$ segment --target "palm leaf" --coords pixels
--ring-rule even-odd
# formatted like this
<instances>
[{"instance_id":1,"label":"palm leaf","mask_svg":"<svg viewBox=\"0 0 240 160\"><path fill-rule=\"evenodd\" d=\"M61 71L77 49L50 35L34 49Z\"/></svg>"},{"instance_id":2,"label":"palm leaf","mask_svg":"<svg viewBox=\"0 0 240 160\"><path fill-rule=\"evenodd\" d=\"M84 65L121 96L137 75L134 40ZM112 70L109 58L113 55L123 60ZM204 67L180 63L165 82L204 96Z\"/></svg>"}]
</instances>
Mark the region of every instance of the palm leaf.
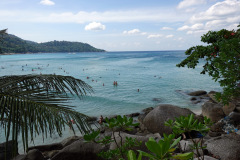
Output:
<instances>
[{"instance_id":1,"label":"palm leaf","mask_svg":"<svg viewBox=\"0 0 240 160\"><path fill-rule=\"evenodd\" d=\"M67 100L72 99L75 95L80 98L88 93L92 93L93 91L91 87L84 82L78 79L76 79L70 76L52 75L21 75L17 76L8 76L0 77L0 122L5 131L6 142L11 138L14 142L18 140L18 136L21 132L24 150L28 150L28 140L34 140L35 135L42 134L43 139L49 135L51 137L54 132L57 132L60 137L67 124L72 128L75 134L74 128L72 126L71 119L75 122L77 127L81 133L86 133L91 129L88 123L86 122L87 116L77 112L72 109L73 106L66 105ZM15 147L17 148L17 143Z\"/></svg>"}]
</instances>

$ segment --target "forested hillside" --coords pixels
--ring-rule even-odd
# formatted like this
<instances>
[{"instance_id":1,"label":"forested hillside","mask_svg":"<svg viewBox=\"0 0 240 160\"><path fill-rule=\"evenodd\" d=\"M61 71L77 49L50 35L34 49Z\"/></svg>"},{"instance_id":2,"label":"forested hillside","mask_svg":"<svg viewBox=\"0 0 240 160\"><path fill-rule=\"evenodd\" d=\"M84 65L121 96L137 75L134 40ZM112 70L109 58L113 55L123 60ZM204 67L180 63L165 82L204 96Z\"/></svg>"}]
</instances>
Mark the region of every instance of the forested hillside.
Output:
<instances>
[{"instance_id":1,"label":"forested hillside","mask_svg":"<svg viewBox=\"0 0 240 160\"><path fill-rule=\"evenodd\" d=\"M42 43L38 43L31 41L24 40L14 35L8 34L6 35L5 34L3 38L4 38L2 43L0 43L0 49L1 47L0 53L36 53L43 52L47 53L58 52L104 52L104 50L98 49L86 43L77 42L59 41L54 41Z\"/></svg>"}]
</instances>

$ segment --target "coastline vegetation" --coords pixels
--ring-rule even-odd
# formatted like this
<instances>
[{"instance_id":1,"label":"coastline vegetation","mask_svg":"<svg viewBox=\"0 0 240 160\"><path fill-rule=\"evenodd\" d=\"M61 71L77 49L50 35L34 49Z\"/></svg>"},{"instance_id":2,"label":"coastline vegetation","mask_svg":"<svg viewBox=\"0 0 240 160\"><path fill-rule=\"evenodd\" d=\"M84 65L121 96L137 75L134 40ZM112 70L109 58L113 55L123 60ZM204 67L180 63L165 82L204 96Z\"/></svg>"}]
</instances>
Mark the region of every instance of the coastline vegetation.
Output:
<instances>
[{"instance_id":1,"label":"coastline vegetation","mask_svg":"<svg viewBox=\"0 0 240 160\"><path fill-rule=\"evenodd\" d=\"M0 49L0 54L15 53L23 53L21 54L28 53L42 53L71 52L105 52L105 50L99 49L96 48L86 43L77 42L61 41L56 41L56 40L49 42L42 43L38 43L31 41L24 40L14 35L8 34L1 34L4 40L0 45L1 51Z\"/></svg>"},{"instance_id":2,"label":"coastline vegetation","mask_svg":"<svg viewBox=\"0 0 240 160\"><path fill-rule=\"evenodd\" d=\"M219 31L210 31L202 36L201 39L202 42L207 43L207 45L199 45L190 48L184 53L189 56L176 66L180 67L186 66L189 68L195 68L199 62L200 59L204 59L206 63L205 64L201 73L202 74L208 73L212 78L214 80L219 82L221 87L223 87L223 93L217 93L216 98L226 104L232 99L240 96L240 24L238 30L234 30L230 31L230 30L223 29Z\"/></svg>"}]
</instances>

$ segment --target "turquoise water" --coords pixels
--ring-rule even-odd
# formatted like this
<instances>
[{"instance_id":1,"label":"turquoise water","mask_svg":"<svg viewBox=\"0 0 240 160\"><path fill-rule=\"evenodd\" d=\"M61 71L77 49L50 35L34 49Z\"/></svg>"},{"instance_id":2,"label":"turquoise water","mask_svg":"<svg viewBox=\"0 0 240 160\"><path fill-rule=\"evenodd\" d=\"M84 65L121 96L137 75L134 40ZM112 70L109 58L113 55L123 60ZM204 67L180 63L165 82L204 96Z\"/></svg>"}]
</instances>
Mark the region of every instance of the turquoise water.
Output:
<instances>
[{"instance_id":1,"label":"turquoise water","mask_svg":"<svg viewBox=\"0 0 240 160\"><path fill-rule=\"evenodd\" d=\"M53 74L70 75L76 78L80 78L93 87L94 91L92 95L85 96L82 100L77 99L69 103L76 106L76 110L90 116L110 115L121 114L121 115L135 112L139 112L143 109L152 106L156 106L159 104L172 104L189 108L194 111L200 110L200 105L195 105L190 102L190 97L175 91L178 90L186 91L203 90L209 91L213 90L218 91L220 90L219 84L215 82L207 75L200 75L202 62L195 70L186 68L179 68L175 65L185 58L184 51L163 51L145 52L115 52L93 53L74 53L76 54L60 53L30 54L22 55L4 55L0 56L0 76L9 75L36 74ZM114 81L118 81L118 87L112 85ZM67 131L65 136L69 136L69 131ZM50 142L55 141L58 137L49 141ZM0 142L4 140L1 135ZM156 99L159 101L152 101Z\"/></svg>"}]
</instances>

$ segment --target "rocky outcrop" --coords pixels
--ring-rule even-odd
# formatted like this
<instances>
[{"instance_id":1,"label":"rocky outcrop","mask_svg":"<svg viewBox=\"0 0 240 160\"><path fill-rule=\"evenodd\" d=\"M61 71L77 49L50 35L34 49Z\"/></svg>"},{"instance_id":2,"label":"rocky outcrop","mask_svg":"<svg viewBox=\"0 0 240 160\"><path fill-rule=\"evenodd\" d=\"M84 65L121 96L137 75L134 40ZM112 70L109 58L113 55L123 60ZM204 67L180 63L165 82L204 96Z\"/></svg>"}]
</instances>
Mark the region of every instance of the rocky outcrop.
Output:
<instances>
[{"instance_id":1,"label":"rocky outcrop","mask_svg":"<svg viewBox=\"0 0 240 160\"><path fill-rule=\"evenodd\" d=\"M222 108L223 106L223 105L218 103L214 103L210 101L206 102L202 105L202 115L207 117L211 119L214 122L216 122L223 118L224 118L225 115Z\"/></svg>"},{"instance_id":2,"label":"rocky outcrop","mask_svg":"<svg viewBox=\"0 0 240 160\"><path fill-rule=\"evenodd\" d=\"M102 151L106 151L109 149L106 147L102 146L102 145L91 142L87 143L82 140L79 140L74 142L58 152L57 154L52 157L52 160L101 160L101 158L97 156L98 153Z\"/></svg>"},{"instance_id":3,"label":"rocky outcrop","mask_svg":"<svg viewBox=\"0 0 240 160\"><path fill-rule=\"evenodd\" d=\"M207 92L203 90L198 90L200 91L196 91L188 93L188 95L193 96L200 96L208 94L207 93Z\"/></svg>"},{"instance_id":4,"label":"rocky outcrop","mask_svg":"<svg viewBox=\"0 0 240 160\"><path fill-rule=\"evenodd\" d=\"M228 115L235 110L236 106L236 104L231 102L230 103L223 106L223 112L226 114L224 115Z\"/></svg>"},{"instance_id":5,"label":"rocky outcrop","mask_svg":"<svg viewBox=\"0 0 240 160\"><path fill-rule=\"evenodd\" d=\"M239 157L240 149L240 136L234 133L230 134L220 136L222 137L217 137L209 140L205 143L207 147L206 149L212 154L221 158L221 160L240 160L240 155Z\"/></svg>"},{"instance_id":6,"label":"rocky outcrop","mask_svg":"<svg viewBox=\"0 0 240 160\"><path fill-rule=\"evenodd\" d=\"M143 124L149 132L154 133L159 133L162 135L163 133L170 134L172 131L170 127L164 125L165 121L167 121L170 119L174 120L177 117L182 116L186 116L190 114L194 114L193 112L188 109L184 108L181 108L176 106L165 104L166 105L161 105L155 108L150 112L147 114L143 121Z\"/></svg>"},{"instance_id":7,"label":"rocky outcrop","mask_svg":"<svg viewBox=\"0 0 240 160\"><path fill-rule=\"evenodd\" d=\"M46 160L42 154L38 149L33 149L28 152L26 157L24 158L27 160Z\"/></svg>"}]
</instances>

